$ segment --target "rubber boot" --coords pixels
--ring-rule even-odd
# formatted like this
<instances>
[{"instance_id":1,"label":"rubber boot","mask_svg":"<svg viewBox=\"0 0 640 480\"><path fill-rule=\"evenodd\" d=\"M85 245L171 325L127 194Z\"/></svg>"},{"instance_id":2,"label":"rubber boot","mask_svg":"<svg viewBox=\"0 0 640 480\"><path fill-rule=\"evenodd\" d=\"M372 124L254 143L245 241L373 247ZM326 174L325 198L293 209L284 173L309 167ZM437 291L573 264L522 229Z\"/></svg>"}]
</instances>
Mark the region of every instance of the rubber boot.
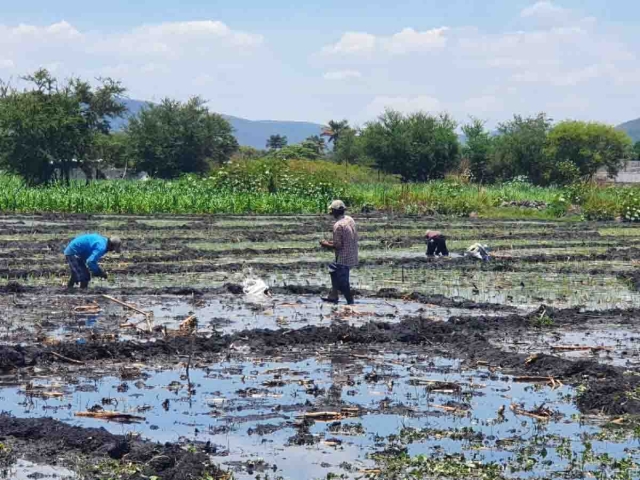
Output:
<instances>
[{"instance_id":1,"label":"rubber boot","mask_svg":"<svg viewBox=\"0 0 640 480\"><path fill-rule=\"evenodd\" d=\"M69 289L73 289L75 286L76 282L74 278L72 276L67 283L67 288Z\"/></svg>"},{"instance_id":2,"label":"rubber boot","mask_svg":"<svg viewBox=\"0 0 640 480\"><path fill-rule=\"evenodd\" d=\"M331 303L338 303L339 299L339 291L336 286L337 281L335 272L330 272L331 281L332 287L329 293L326 297L322 297L323 301Z\"/></svg>"},{"instance_id":3,"label":"rubber boot","mask_svg":"<svg viewBox=\"0 0 640 480\"><path fill-rule=\"evenodd\" d=\"M88 288L88 286L89 282L87 281L83 282L80 282L80 289L84 289L83 290Z\"/></svg>"},{"instance_id":4,"label":"rubber boot","mask_svg":"<svg viewBox=\"0 0 640 480\"><path fill-rule=\"evenodd\" d=\"M350 289L350 287L343 292L348 305L352 305L355 303L353 295Z\"/></svg>"}]
</instances>

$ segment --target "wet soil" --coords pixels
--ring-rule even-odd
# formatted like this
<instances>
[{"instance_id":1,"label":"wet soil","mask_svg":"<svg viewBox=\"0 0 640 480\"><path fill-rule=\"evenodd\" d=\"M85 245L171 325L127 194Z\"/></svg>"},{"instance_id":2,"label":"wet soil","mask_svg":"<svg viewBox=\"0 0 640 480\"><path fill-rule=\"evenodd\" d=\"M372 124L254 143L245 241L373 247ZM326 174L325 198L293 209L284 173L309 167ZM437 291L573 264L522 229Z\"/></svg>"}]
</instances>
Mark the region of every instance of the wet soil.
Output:
<instances>
[{"instance_id":1,"label":"wet soil","mask_svg":"<svg viewBox=\"0 0 640 480\"><path fill-rule=\"evenodd\" d=\"M193 446L189 451L177 444L161 444L145 441L122 435L115 435L102 428L81 428L48 418L17 418L4 414L0 414L0 437L21 443L19 447L22 455L34 461L55 464L67 456L81 454L85 462L102 461L105 457L130 462L140 468L140 472L126 477L126 480L143 479L155 476L164 480L191 480L203 478L207 474L220 479L223 473L215 466L211 464L206 445Z\"/></svg>"},{"instance_id":2,"label":"wet soil","mask_svg":"<svg viewBox=\"0 0 640 480\"><path fill-rule=\"evenodd\" d=\"M7 388L53 376L65 379L116 377L117 394L146 398L148 371L129 377L125 366L202 369L212 384L236 376L233 393L212 392L209 407L198 414L220 420L208 432L215 436L233 435L242 445L250 436L270 448L271 437L280 437L289 452L304 452L306 448L351 452L343 464L359 455L358 442L350 444L344 437L364 435L365 427L344 418L321 430L318 422L288 414L354 407L345 398L359 397L358 414L432 418L442 422L442 433L451 441L451 417L467 415L475 399L491 394L496 408L514 387L509 375L551 378L552 391L518 388L520 406L530 398L560 398L554 381L580 388L571 400L582 414L613 415L640 414L640 364L624 360L635 338L640 310L615 307L635 305L631 289L640 290L640 278L632 268L640 253L640 236L624 235L627 225L593 223L515 222L374 215L358 216L364 256L356 276L372 278L356 293L375 307L324 311L309 300L325 292L326 278L314 284L310 277L326 268L316 244L330 229L330 221L322 217L102 216L0 216L0 276L8 280L0 286L0 329L5 343L0 344L0 386ZM0 436L16 444L23 457L54 465L61 456L78 454L95 463L106 458L134 462L144 470L137 478L183 479L222 474L212 463L210 447L190 437L191 449L179 442L160 444L102 429L72 426L57 419L0 417ZM213 326L194 335L168 335L161 327L149 334L118 334L118 325L130 317L126 312L105 312L98 330L85 336L90 319L69 316L74 307L96 302L103 305L100 293L134 302L150 296L177 325L186 309L224 298L232 300L213 317L197 319ZM60 286L67 273L60 254L69 237L86 230L116 232L129 237L126 253L103 262L115 281L107 285L96 282L90 293L66 292ZM422 243L421 226L460 232L458 241L515 241L509 253L484 264L468 258L428 259L413 248ZM548 272L566 282L567 296L598 286L602 276L610 277L604 287L630 293L604 298L599 311L560 307L532 292L521 306L510 300L528 289L534 280L545 281ZM331 363L330 383L294 373L255 373L264 365L286 356ZM593 331L600 344L611 329L630 333L611 353L574 355L559 353L550 348L553 342L592 340L586 334ZM280 280L272 284L273 305L247 305L239 280L249 266L262 275ZM235 322L240 315L240 306L260 315L270 308L281 328L250 328L223 334L215 329ZM176 380L180 394L161 408L189 424L174 427L200 430L208 422L196 416L183 419L178 412L194 398L187 370L187 388ZM411 386L406 395L441 395L440 412L397 402L394 382ZM453 391L441 394L430 384L402 377L402 368L434 374ZM428 355L460 361L465 369L487 369L467 374L430 367ZM268 472L274 465L254 459L228 464L248 475ZM232 372L207 367L251 355L254 363ZM457 439L493 448L489 435L465 430ZM296 321L277 311L276 300L292 302ZM452 294L443 295L425 287L447 279ZM505 297L480 296L481 290L490 288L499 281ZM57 412L71 406L44 403L42 412ZM154 287L150 278L166 277L169 286ZM359 475L357 467L340 469L347 478ZM215 244L215 251L193 247L197 242ZM620 230L618 235L599 235L602 228ZM476 387L478 379L491 383L491 389ZM152 424L140 428L154 439ZM494 421L483 412L484 427ZM84 382L79 389L101 388ZM278 245L292 237L292 247ZM384 361L371 352L386 352ZM60 330L74 334L56 336ZM381 445L392 452L395 445ZM283 393L292 401L281 401Z\"/></svg>"}]
</instances>

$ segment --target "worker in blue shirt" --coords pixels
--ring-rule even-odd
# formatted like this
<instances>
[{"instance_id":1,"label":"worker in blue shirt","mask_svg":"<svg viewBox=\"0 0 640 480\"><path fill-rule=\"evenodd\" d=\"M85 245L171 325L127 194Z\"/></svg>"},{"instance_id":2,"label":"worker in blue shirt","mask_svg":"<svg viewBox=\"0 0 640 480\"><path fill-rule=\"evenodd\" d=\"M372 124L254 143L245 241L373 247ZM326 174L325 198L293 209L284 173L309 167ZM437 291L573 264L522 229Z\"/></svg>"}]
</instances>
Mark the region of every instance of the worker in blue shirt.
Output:
<instances>
[{"instance_id":1,"label":"worker in blue shirt","mask_svg":"<svg viewBox=\"0 0 640 480\"><path fill-rule=\"evenodd\" d=\"M108 252L113 252L120 253L121 249L121 240L117 237L107 238L95 233L93 234L85 234L77 237L69 243L64 252L68 264L71 272L71 277L68 283L68 288L72 288L79 283L82 289L87 288L91 275L106 279L107 275L100 267L98 263L103 256Z\"/></svg>"}]
</instances>

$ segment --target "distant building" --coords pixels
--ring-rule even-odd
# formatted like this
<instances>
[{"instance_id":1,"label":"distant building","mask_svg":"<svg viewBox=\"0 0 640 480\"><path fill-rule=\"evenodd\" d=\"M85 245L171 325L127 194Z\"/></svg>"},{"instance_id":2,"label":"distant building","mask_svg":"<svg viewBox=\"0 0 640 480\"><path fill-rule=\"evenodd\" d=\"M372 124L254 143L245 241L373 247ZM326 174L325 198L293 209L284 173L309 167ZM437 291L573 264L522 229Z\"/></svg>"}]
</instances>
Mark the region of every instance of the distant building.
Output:
<instances>
[{"instance_id":1,"label":"distant building","mask_svg":"<svg viewBox=\"0 0 640 480\"><path fill-rule=\"evenodd\" d=\"M596 180L607 183L624 184L633 184L640 183L640 161L628 161L624 169L620 170L615 178L609 178L607 174L606 170L600 170L596 175Z\"/></svg>"}]
</instances>

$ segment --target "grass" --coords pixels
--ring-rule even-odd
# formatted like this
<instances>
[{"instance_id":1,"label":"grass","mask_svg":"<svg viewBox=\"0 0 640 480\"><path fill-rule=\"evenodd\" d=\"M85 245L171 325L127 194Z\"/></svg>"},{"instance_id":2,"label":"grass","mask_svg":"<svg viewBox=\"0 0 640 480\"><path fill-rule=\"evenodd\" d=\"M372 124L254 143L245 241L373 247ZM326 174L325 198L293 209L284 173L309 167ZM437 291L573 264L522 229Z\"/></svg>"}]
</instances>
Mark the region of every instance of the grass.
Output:
<instances>
[{"instance_id":1,"label":"grass","mask_svg":"<svg viewBox=\"0 0 640 480\"><path fill-rule=\"evenodd\" d=\"M446 180L415 184L401 184L390 181L377 182L374 172L361 167L344 174L341 166L322 162L293 162L244 166L234 165L216 172L209 178L186 177L175 181L154 180L139 182L123 180L97 181L87 185L83 182L73 182L69 185L57 184L46 187L28 187L17 177L0 175L0 213L66 213L151 215L158 214L312 214L325 213L328 203L335 198L343 198L353 211L382 211L401 214L463 216L475 213L481 218L547 220L551 219L574 220L608 220L618 216L634 221L636 202L640 202L640 188L583 186L579 188L565 189L536 187L525 183L510 183L492 186L482 186ZM541 209L513 207L511 202L538 202L549 207ZM566 215L573 203L582 206L582 214Z\"/></svg>"}]
</instances>

